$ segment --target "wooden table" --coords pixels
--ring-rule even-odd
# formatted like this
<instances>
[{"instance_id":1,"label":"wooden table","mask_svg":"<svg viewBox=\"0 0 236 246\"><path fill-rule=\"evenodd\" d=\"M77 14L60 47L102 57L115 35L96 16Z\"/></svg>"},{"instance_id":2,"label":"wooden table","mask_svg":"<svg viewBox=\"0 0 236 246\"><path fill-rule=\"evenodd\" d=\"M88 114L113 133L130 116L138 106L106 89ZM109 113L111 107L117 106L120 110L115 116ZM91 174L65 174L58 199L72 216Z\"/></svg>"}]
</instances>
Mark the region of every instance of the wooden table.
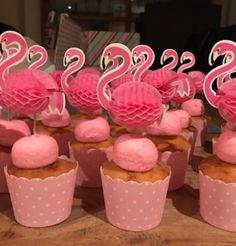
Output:
<instances>
[{"instance_id":1,"label":"wooden table","mask_svg":"<svg viewBox=\"0 0 236 246\"><path fill-rule=\"evenodd\" d=\"M70 217L64 222L58 225L46 228L34 229L21 226L14 221L9 195L5 194L0 194L0 245L8 246L15 245L19 246L38 245L43 246L66 245L97 245L101 246L106 245L118 246L131 245L151 245L155 246L162 245L185 246L200 245L204 246L213 245L236 245L236 234L218 229L204 222L199 213L199 199L198 180L197 167L200 159L209 155L200 148L195 150L194 161L189 165L186 177L186 183L182 188L177 191L168 193L165 209L162 221L160 225L154 229L144 232L127 232L114 227L107 222L105 214L103 198L101 189L76 189L72 213Z\"/></svg>"}]
</instances>

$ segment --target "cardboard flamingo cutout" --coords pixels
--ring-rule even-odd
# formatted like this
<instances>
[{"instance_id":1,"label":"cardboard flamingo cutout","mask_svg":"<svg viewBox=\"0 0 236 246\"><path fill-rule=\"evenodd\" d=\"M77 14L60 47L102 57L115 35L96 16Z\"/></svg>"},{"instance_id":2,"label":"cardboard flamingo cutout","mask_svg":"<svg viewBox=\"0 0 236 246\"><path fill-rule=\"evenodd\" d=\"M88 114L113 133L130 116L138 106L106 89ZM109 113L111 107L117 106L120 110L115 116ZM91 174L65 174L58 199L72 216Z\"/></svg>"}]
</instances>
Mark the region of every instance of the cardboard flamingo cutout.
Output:
<instances>
[{"instance_id":1,"label":"cardboard flamingo cutout","mask_svg":"<svg viewBox=\"0 0 236 246\"><path fill-rule=\"evenodd\" d=\"M143 75L144 77L145 72L148 72L148 70L152 65L155 59L155 55L153 50L149 46L145 45L137 45L132 49L131 54L133 63L134 71L133 81L139 82L142 81Z\"/></svg>"},{"instance_id":2,"label":"cardboard flamingo cutout","mask_svg":"<svg viewBox=\"0 0 236 246\"><path fill-rule=\"evenodd\" d=\"M205 96L208 101L210 105L218 109L221 115L225 120L229 121L236 122L235 91L236 87L235 83L235 79L228 80L227 82L221 85L218 89L217 93L213 90L212 86L214 82L219 76L227 74L230 71L235 70L236 66L235 51L236 53L236 46L235 42L227 40L223 40L216 43L213 47L209 55L209 64L212 65L212 61L214 62L220 55L230 54L232 58L228 63L219 66L211 70L207 75L204 81L203 89Z\"/></svg>"},{"instance_id":3,"label":"cardboard flamingo cutout","mask_svg":"<svg viewBox=\"0 0 236 246\"><path fill-rule=\"evenodd\" d=\"M48 91L52 91L52 95L50 96L50 100L48 108L49 113L58 115L62 115L66 104L65 94L61 92L59 87L57 83L49 74L39 71L39 70L42 66L46 64L48 57L48 56L47 52L45 48L39 45L32 45L28 50L27 55L27 59L30 64L28 68L29 69L38 71L35 74L45 86L46 87ZM32 62L32 60L34 56L38 56L38 58Z\"/></svg>"},{"instance_id":4,"label":"cardboard flamingo cutout","mask_svg":"<svg viewBox=\"0 0 236 246\"><path fill-rule=\"evenodd\" d=\"M39 45L32 45L28 50L27 55L27 59L30 64L29 69L38 69L42 67L47 61L48 57L48 54L45 48ZM37 56L38 54L39 56L40 57L33 62L32 61L33 57Z\"/></svg>"},{"instance_id":5,"label":"cardboard flamingo cutout","mask_svg":"<svg viewBox=\"0 0 236 246\"><path fill-rule=\"evenodd\" d=\"M229 40L221 40L213 46L209 55L209 64L212 65L219 56L224 56L225 59L229 54L231 58L226 62L211 70L207 75L204 81L203 88L205 96L208 101L213 107L217 108L222 117L227 121L227 125L233 129L228 129L221 134L214 145L214 155L208 158L214 159L215 158L217 162L228 167L236 164L235 145L236 133L234 128L236 121L236 79L230 79L226 81L222 80L221 83L216 83L218 87L216 93L212 87L214 82L221 77L221 78L227 75L236 68L235 53L236 55L236 43ZM200 170L200 213L204 220L216 227L230 231L236 231L236 226L234 221L236 221L235 210L235 203L234 203L236 191L235 181L226 182L224 179L210 177ZM228 169L222 169L222 171L229 173L229 177L231 171ZM214 161L214 168L217 168L217 166Z\"/></svg>"},{"instance_id":6,"label":"cardboard flamingo cutout","mask_svg":"<svg viewBox=\"0 0 236 246\"><path fill-rule=\"evenodd\" d=\"M160 64L161 64L163 69L172 70L178 65L179 59L178 53L173 49L168 49L164 50L161 56L160 60ZM168 60L171 59L173 59L165 65L163 64Z\"/></svg>"},{"instance_id":7,"label":"cardboard flamingo cutout","mask_svg":"<svg viewBox=\"0 0 236 246\"><path fill-rule=\"evenodd\" d=\"M161 97L157 90L151 86L144 83L133 82L133 81L125 83L118 87L113 93L111 98L106 92L106 87L108 83L129 71L131 64L131 53L129 49L125 46L121 44L114 43L107 46L104 50L101 57L105 65L109 64L110 61L114 59L121 58L122 60L121 64L117 67L104 73L100 78L98 83L97 90L98 98L102 106L108 111L115 122L126 127L136 128L143 127L152 123L160 118L162 114L162 110Z\"/></svg>"}]
</instances>

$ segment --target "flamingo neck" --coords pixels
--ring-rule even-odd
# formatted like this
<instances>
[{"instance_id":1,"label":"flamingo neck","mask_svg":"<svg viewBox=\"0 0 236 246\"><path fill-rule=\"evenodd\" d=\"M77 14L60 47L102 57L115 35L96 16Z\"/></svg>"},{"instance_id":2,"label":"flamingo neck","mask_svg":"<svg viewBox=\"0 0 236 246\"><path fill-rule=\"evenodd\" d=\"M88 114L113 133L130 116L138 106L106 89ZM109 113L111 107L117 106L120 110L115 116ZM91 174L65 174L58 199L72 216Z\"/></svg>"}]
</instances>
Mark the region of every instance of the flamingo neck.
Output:
<instances>
[{"instance_id":1,"label":"flamingo neck","mask_svg":"<svg viewBox=\"0 0 236 246\"><path fill-rule=\"evenodd\" d=\"M175 68L177 66L178 62L178 54L173 54L168 57L169 58L173 59L167 64L162 67L163 68L167 70L171 70Z\"/></svg>"},{"instance_id":2,"label":"flamingo neck","mask_svg":"<svg viewBox=\"0 0 236 246\"><path fill-rule=\"evenodd\" d=\"M113 80L114 80L125 74L130 68L131 66L131 60L129 54L126 54L126 52L120 52L120 54L123 59L123 60L120 65L111 70L111 69L107 72L106 70L105 72L100 78L97 87L97 93L98 99L100 103L102 106L103 107L108 110L110 109L110 103L111 99L107 93L106 90L107 85Z\"/></svg>"},{"instance_id":3,"label":"flamingo neck","mask_svg":"<svg viewBox=\"0 0 236 246\"><path fill-rule=\"evenodd\" d=\"M227 75L228 73L236 68L236 59L233 59L232 61L226 64L223 64L215 68L209 72L205 78L203 86L203 90L206 97L208 101L213 107L217 107L217 103L218 97L216 94L216 93L212 88L213 83L215 80L216 79L220 77L221 81L223 77L223 81L226 74ZM218 87L218 82L217 85Z\"/></svg>"},{"instance_id":4,"label":"flamingo neck","mask_svg":"<svg viewBox=\"0 0 236 246\"><path fill-rule=\"evenodd\" d=\"M40 52L37 53L40 55L39 59L38 59L34 62L27 68L31 69L38 69L44 65L47 61L48 57L47 52L44 50L41 51L40 49Z\"/></svg>"},{"instance_id":5,"label":"flamingo neck","mask_svg":"<svg viewBox=\"0 0 236 246\"><path fill-rule=\"evenodd\" d=\"M19 42L17 42L18 48L15 54L12 55L8 58L2 61L0 65L0 76L2 81L5 82L8 69L9 69L14 66L22 62L24 59L26 55L27 51L27 46L26 41L22 40L19 40Z\"/></svg>"},{"instance_id":6,"label":"flamingo neck","mask_svg":"<svg viewBox=\"0 0 236 246\"><path fill-rule=\"evenodd\" d=\"M144 58L144 54L141 58L141 61L136 70L135 71L133 78L133 82L134 81L140 82L143 74L147 71L149 67L153 64L154 60L154 56L152 52L148 52L147 55L147 59Z\"/></svg>"},{"instance_id":7,"label":"flamingo neck","mask_svg":"<svg viewBox=\"0 0 236 246\"><path fill-rule=\"evenodd\" d=\"M61 84L62 88L65 93L68 91L69 85L67 81L68 81L68 77L74 73L78 72L83 66L84 65L84 61L81 61L81 58L80 60L78 55L78 60L71 63L68 67L63 73L61 77Z\"/></svg>"},{"instance_id":8,"label":"flamingo neck","mask_svg":"<svg viewBox=\"0 0 236 246\"><path fill-rule=\"evenodd\" d=\"M194 67L195 62L195 58L191 57L190 62L185 63L179 67L178 72L179 73L181 73L187 69L192 67L193 65Z\"/></svg>"}]
</instances>

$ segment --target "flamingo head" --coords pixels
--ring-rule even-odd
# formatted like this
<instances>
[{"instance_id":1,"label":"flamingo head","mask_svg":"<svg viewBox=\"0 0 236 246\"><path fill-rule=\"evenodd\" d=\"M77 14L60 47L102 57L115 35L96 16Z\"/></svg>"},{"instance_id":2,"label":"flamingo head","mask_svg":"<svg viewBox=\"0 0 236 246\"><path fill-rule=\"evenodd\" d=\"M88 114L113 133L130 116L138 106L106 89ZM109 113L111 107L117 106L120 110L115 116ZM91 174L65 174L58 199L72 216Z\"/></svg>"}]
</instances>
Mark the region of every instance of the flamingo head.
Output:
<instances>
[{"instance_id":1,"label":"flamingo head","mask_svg":"<svg viewBox=\"0 0 236 246\"><path fill-rule=\"evenodd\" d=\"M132 59L132 61L134 65L138 63L144 58L144 60L148 60L147 59L150 55L152 59L154 62L154 53L150 46L144 45L138 45L134 47L131 53Z\"/></svg>"},{"instance_id":2,"label":"flamingo head","mask_svg":"<svg viewBox=\"0 0 236 246\"><path fill-rule=\"evenodd\" d=\"M130 61L131 59L131 53L128 47L124 45L117 43L113 43L109 45L104 49L104 50L101 57L100 62L100 66L102 70L107 69L109 65L109 64L114 63L115 60L123 57L123 53L130 54Z\"/></svg>"},{"instance_id":3,"label":"flamingo head","mask_svg":"<svg viewBox=\"0 0 236 246\"><path fill-rule=\"evenodd\" d=\"M32 59L35 55L40 54L44 52L46 52L45 48L41 47L43 46L38 45L34 45L30 47L27 53L27 60L29 63L33 60Z\"/></svg>"},{"instance_id":4,"label":"flamingo head","mask_svg":"<svg viewBox=\"0 0 236 246\"><path fill-rule=\"evenodd\" d=\"M185 62L183 61L189 60L193 61L194 60L195 62L195 57L193 53L188 51L187 51L183 52L183 54L181 55L180 62L183 63Z\"/></svg>"},{"instance_id":5,"label":"flamingo head","mask_svg":"<svg viewBox=\"0 0 236 246\"><path fill-rule=\"evenodd\" d=\"M163 50L165 51L163 52L161 57L160 60L161 65L163 65L167 59L171 58L175 58L173 57L177 56L177 52L173 49L165 49L167 50Z\"/></svg>"},{"instance_id":6,"label":"flamingo head","mask_svg":"<svg viewBox=\"0 0 236 246\"><path fill-rule=\"evenodd\" d=\"M234 56L235 43L233 41L227 40L223 40L218 42L213 46L209 55L209 64L212 65L213 65L216 60L219 56L225 55L226 57L226 54L228 58L231 57L231 60Z\"/></svg>"},{"instance_id":7,"label":"flamingo head","mask_svg":"<svg viewBox=\"0 0 236 246\"><path fill-rule=\"evenodd\" d=\"M1 51L5 51L10 45L18 44L19 40L23 41L26 47L26 42L22 35L16 32L12 31L6 31L4 32L0 35L0 37Z\"/></svg>"},{"instance_id":8,"label":"flamingo head","mask_svg":"<svg viewBox=\"0 0 236 246\"><path fill-rule=\"evenodd\" d=\"M66 51L64 55L63 62L63 64L65 67L70 66L74 63L73 60L77 58L78 60L78 58L83 60L83 64L85 60L85 56L82 50L78 48L73 47L66 50Z\"/></svg>"}]
</instances>

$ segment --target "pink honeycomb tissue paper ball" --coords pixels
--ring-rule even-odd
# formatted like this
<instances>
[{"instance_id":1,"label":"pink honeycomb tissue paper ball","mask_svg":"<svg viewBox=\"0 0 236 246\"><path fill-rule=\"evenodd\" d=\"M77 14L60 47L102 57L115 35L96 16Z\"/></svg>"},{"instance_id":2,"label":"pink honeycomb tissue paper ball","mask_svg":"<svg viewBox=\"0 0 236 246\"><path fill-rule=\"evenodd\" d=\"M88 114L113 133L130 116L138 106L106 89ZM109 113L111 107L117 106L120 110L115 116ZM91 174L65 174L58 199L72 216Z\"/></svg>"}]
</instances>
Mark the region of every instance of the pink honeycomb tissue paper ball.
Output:
<instances>
[{"instance_id":1,"label":"pink honeycomb tissue paper ball","mask_svg":"<svg viewBox=\"0 0 236 246\"><path fill-rule=\"evenodd\" d=\"M160 93L152 86L145 83L128 82L119 86L114 92L112 96L111 106L109 110L112 118L115 122L123 126L133 128L139 128L144 127L151 124L156 121L161 117L162 113L162 99Z\"/></svg>"},{"instance_id":2,"label":"pink honeycomb tissue paper ball","mask_svg":"<svg viewBox=\"0 0 236 246\"><path fill-rule=\"evenodd\" d=\"M49 94L47 90L44 85L40 81L38 76L39 74L29 69L23 69L9 74L3 86L2 95L3 101L6 107L13 112L25 114L33 114L38 113L45 109L49 102Z\"/></svg>"}]
</instances>

